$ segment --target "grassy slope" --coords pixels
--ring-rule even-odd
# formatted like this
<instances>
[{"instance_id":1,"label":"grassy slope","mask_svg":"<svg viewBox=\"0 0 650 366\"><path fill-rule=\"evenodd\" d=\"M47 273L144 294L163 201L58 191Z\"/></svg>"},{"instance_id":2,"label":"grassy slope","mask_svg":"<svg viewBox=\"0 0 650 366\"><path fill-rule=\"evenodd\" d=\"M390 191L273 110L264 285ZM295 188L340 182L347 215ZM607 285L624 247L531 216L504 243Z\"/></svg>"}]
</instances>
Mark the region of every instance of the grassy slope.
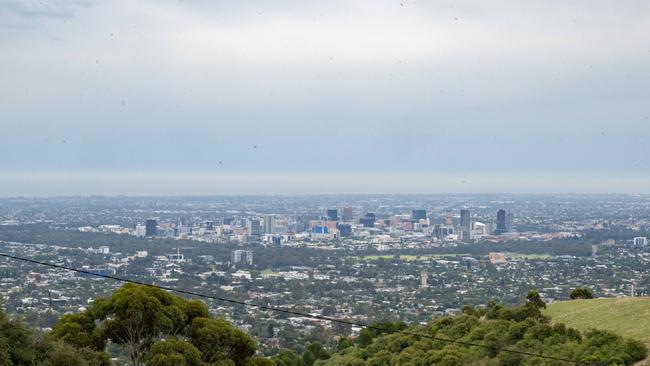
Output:
<instances>
[{"instance_id":1,"label":"grassy slope","mask_svg":"<svg viewBox=\"0 0 650 366\"><path fill-rule=\"evenodd\" d=\"M609 330L626 337L637 339L650 345L650 297L640 298L607 298L588 300L577 300L554 303L547 305L546 315L550 316L553 322L564 323L569 326L582 330L595 329Z\"/></svg>"}]
</instances>

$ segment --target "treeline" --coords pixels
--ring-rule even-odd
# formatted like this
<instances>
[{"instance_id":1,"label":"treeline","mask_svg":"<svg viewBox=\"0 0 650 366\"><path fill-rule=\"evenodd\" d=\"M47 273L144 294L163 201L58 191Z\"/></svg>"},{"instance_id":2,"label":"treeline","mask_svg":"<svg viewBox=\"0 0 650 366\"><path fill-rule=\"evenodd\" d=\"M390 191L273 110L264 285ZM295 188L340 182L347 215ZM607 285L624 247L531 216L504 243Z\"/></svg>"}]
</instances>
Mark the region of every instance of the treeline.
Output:
<instances>
[{"instance_id":1,"label":"treeline","mask_svg":"<svg viewBox=\"0 0 650 366\"><path fill-rule=\"evenodd\" d=\"M46 224L30 224L15 226L0 226L0 241L52 245L56 245L75 248L80 247L85 248L90 247L109 246L112 252L132 253L137 250L146 250L152 255L163 255L176 252L177 247L182 248L183 253L190 256L211 255L218 261L230 261L231 250L238 249L254 249L254 259L255 267L261 269L295 266L308 266L312 267L335 260L336 254L332 252L307 248L271 248L258 245L241 246L236 244L211 244L188 240L178 240L158 238L139 238L134 236L108 233L88 233L66 228L53 228Z\"/></svg>"},{"instance_id":2,"label":"treeline","mask_svg":"<svg viewBox=\"0 0 650 366\"><path fill-rule=\"evenodd\" d=\"M591 240L594 244L600 244L605 240L612 239L619 243L632 242L633 238L641 236L650 237L650 227L646 226L642 226L639 230L617 225L609 225L606 230L587 230L584 234L585 239Z\"/></svg>"},{"instance_id":3,"label":"treeline","mask_svg":"<svg viewBox=\"0 0 650 366\"><path fill-rule=\"evenodd\" d=\"M169 253L177 247L194 247L201 244L193 241L183 240L170 240L155 238L139 238L134 236L106 233L87 233L78 231L74 229L53 227L47 224L26 224L28 225L6 226L0 226L0 241L14 242L35 244L56 245L67 247L96 247L104 245L109 246L112 251L128 253L138 250L146 250L155 255L160 255Z\"/></svg>"},{"instance_id":4,"label":"treeline","mask_svg":"<svg viewBox=\"0 0 650 366\"><path fill-rule=\"evenodd\" d=\"M524 254L548 254L556 256L565 255L584 257L591 255L591 243L583 240L567 239L543 241L538 242L518 241L498 243L482 242L471 244L462 244L451 247L437 247L422 249L396 250L386 251L369 250L355 253L358 255L423 255L448 254L463 254L477 256L485 256L492 252L514 252Z\"/></svg>"},{"instance_id":5,"label":"treeline","mask_svg":"<svg viewBox=\"0 0 650 366\"><path fill-rule=\"evenodd\" d=\"M126 284L106 299L96 299L85 311L62 316L51 331L45 334L29 330L23 324L0 313L0 366L108 366L115 362L137 366L345 366L368 365L418 366L437 365L562 365L574 362L587 365L630 365L647 357L647 351L643 344L611 333L593 330L583 334L562 324L553 324L540 312L545 305L538 293L531 290L524 305L514 307L505 307L491 302L485 311L466 306L462 315L437 319L425 325L409 327L402 322L382 322L363 329L358 337L353 339L342 337L337 340L337 349L328 351L319 343L309 343L300 354L285 349L271 357L257 356L255 340L223 319L211 316L203 302L173 295L154 287Z\"/></svg>"},{"instance_id":6,"label":"treeline","mask_svg":"<svg viewBox=\"0 0 650 366\"><path fill-rule=\"evenodd\" d=\"M351 253L303 248L271 248L258 245L240 246L233 244L224 244L214 245L187 240L177 240L157 238L139 238L134 236L104 233L86 233L67 228L55 228L45 224L31 224L16 226L0 226L0 241L66 246L67 247L95 247L106 245L114 252L131 253L137 250L146 250L153 255L162 255L175 252L177 247L181 247L184 254L192 256L211 255L218 261L228 261L232 249L254 249L254 267L258 269L270 268L274 269L292 266L304 266L313 267L329 263L334 264ZM370 250L357 251L353 254L360 256L379 254L423 255L440 254L466 254L476 256L485 256L490 252L515 252L525 254L539 254L584 256L591 256L591 242L583 240L563 239L541 242L531 242L479 243L458 245L453 247L384 251Z\"/></svg>"},{"instance_id":7,"label":"treeline","mask_svg":"<svg viewBox=\"0 0 650 366\"><path fill-rule=\"evenodd\" d=\"M108 366L112 364L107 349L118 350L117 358L135 366L271 366L275 364L270 359L256 356L256 344L252 338L223 319L211 317L205 304L197 300L186 300L154 287L126 284L107 299L98 299L82 312L62 316L50 333L42 334L29 330L18 321L8 319L4 314L0 318L0 366Z\"/></svg>"},{"instance_id":8,"label":"treeline","mask_svg":"<svg viewBox=\"0 0 650 366\"><path fill-rule=\"evenodd\" d=\"M515 252L525 254L548 254L558 256L562 255L581 256L591 256L591 243L582 240L570 239L562 239L560 240L555 240L536 242L522 242L486 243L480 243L476 245L466 245L464 247L469 249L471 254L486 254L490 252Z\"/></svg>"},{"instance_id":9,"label":"treeline","mask_svg":"<svg viewBox=\"0 0 650 366\"><path fill-rule=\"evenodd\" d=\"M53 366L91 366L110 365L110 360L106 352L98 352L88 349L78 349L67 343L47 335L35 332L29 329L20 321L11 319L0 311L0 366L26 365Z\"/></svg>"}]
</instances>

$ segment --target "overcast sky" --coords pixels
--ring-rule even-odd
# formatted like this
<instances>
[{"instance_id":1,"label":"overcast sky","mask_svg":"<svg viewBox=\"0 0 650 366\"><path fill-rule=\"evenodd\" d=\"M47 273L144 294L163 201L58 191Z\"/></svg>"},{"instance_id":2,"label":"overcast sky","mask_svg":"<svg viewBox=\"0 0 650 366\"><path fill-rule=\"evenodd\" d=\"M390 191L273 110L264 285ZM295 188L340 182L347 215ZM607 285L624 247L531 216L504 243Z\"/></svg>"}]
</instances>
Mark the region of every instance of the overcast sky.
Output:
<instances>
[{"instance_id":1,"label":"overcast sky","mask_svg":"<svg viewBox=\"0 0 650 366\"><path fill-rule=\"evenodd\" d=\"M646 1L319 1L35 1L1 0L0 13L0 195L155 194L477 192L650 192L650 2Z\"/></svg>"}]
</instances>

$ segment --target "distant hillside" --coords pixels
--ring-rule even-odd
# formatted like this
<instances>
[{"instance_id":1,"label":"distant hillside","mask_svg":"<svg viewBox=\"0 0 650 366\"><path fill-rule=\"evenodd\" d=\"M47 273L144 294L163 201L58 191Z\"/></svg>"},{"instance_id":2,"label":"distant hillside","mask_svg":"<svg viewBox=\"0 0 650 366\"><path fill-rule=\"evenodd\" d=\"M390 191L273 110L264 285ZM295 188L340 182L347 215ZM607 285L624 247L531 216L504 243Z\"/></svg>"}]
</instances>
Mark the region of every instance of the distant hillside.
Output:
<instances>
[{"instance_id":1,"label":"distant hillside","mask_svg":"<svg viewBox=\"0 0 650 366\"><path fill-rule=\"evenodd\" d=\"M568 326L584 331L591 329L608 330L628 338L632 338L650 344L650 298L640 297L633 298L629 297L622 298L606 298L586 300L576 300L560 302L547 305L544 315L550 316L554 323L564 323Z\"/></svg>"}]
</instances>

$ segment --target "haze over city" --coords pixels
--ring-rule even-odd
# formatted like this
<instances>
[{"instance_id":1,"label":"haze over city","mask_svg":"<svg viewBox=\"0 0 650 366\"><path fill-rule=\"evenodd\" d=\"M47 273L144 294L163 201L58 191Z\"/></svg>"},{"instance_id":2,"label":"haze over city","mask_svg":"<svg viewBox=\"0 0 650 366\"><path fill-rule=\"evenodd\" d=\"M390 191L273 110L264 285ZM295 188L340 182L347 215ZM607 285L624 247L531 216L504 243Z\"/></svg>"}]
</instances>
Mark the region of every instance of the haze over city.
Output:
<instances>
[{"instance_id":1,"label":"haze over city","mask_svg":"<svg viewBox=\"0 0 650 366\"><path fill-rule=\"evenodd\" d=\"M650 80L650 5L644 1L608 2L581 1L550 6L546 2L336 1L321 3L288 2L90 1L7 1L0 3L0 42L4 51L0 63L0 184L3 196L90 194L159 194L517 192L649 192Z\"/></svg>"}]
</instances>

